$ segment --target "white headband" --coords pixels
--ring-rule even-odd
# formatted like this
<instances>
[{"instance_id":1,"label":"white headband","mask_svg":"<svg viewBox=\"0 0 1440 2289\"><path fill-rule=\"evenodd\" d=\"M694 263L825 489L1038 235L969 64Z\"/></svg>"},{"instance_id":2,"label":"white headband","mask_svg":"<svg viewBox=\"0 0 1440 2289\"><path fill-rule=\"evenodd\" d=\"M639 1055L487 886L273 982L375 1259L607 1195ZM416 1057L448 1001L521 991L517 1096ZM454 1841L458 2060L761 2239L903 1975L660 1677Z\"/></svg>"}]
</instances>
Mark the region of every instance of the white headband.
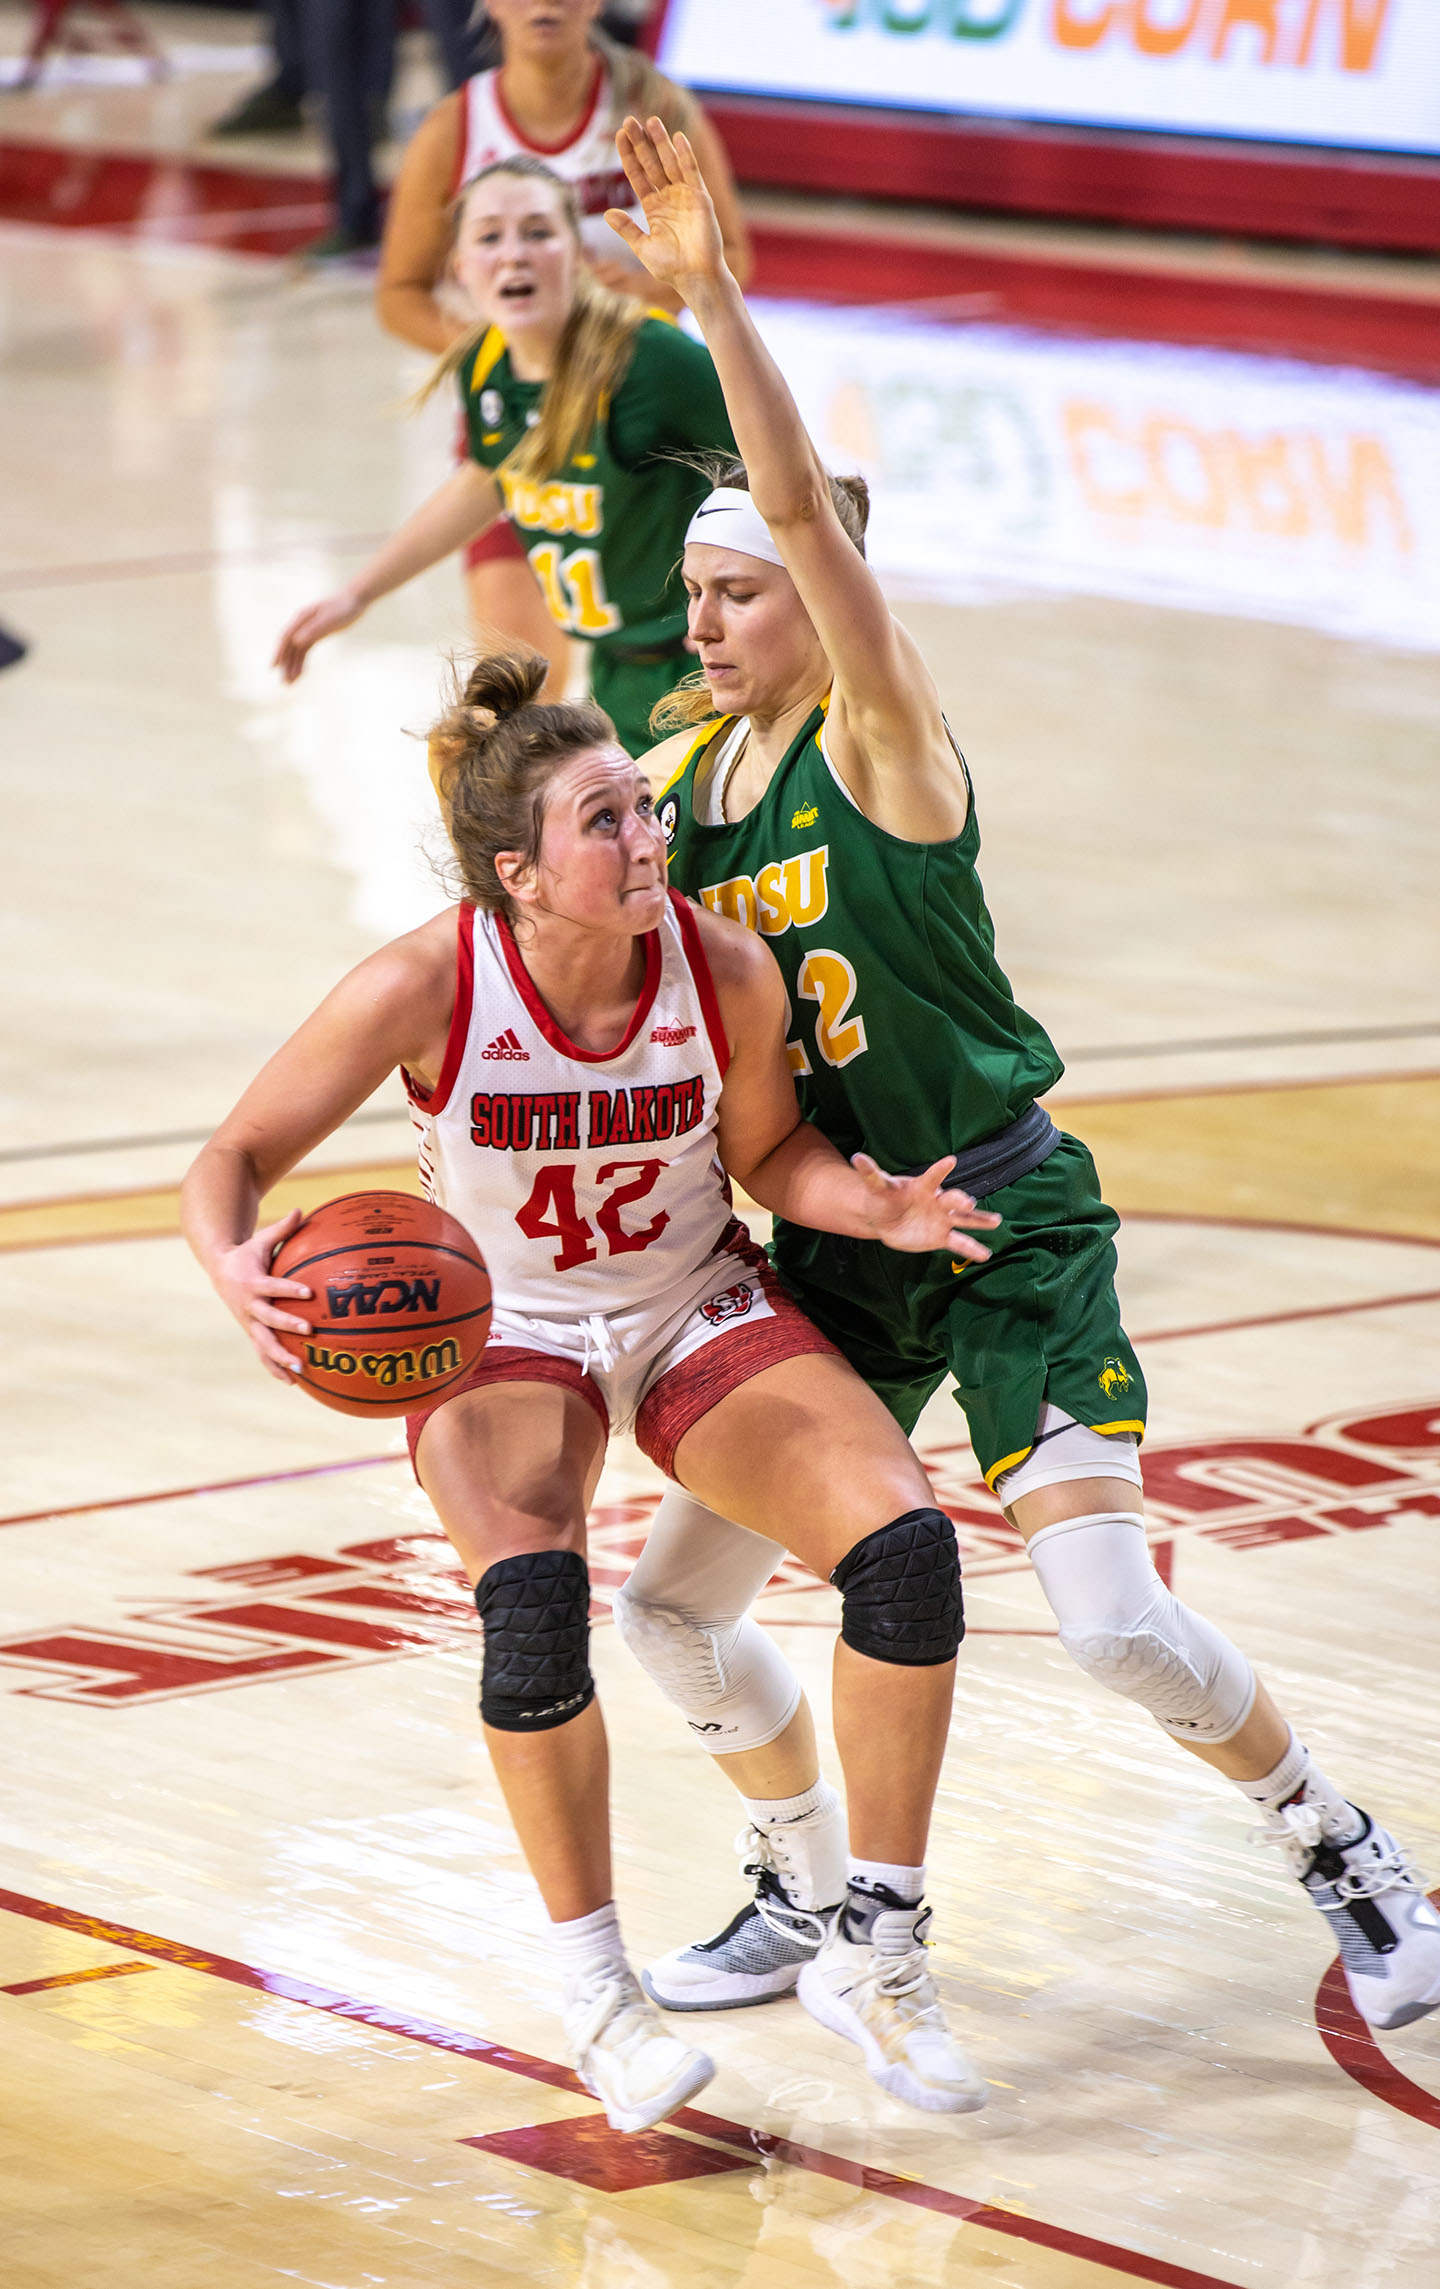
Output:
<instances>
[{"instance_id":1,"label":"white headband","mask_svg":"<svg viewBox=\"0 0 1440 2289\"><path fill-rule=\"evenodd\" d=\"M725 547L783 568L784 560L748 492L737 488L715 489L697 509L686 532L685 542Z\"/></svg>"}]
</instances>

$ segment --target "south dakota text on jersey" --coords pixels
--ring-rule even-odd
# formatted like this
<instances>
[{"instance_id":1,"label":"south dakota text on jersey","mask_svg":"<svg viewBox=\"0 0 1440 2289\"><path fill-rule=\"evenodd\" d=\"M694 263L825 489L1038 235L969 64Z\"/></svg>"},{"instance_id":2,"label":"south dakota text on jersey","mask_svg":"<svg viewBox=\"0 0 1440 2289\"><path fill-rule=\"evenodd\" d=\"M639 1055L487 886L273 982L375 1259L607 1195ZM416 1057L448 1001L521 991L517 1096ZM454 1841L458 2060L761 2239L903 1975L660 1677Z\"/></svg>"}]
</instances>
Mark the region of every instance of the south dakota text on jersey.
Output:
<instances>
[{"instance_id":1,"label":"south dakota text on jersey","mask_svg":"<svg viewBox=\"0 0 1440 2289\"><path fill-rule=\"evenodd\" d=\"M517 1151L581 1148L581 1096L586 1100L585 1143L589 1146L663 1141L701 1126L705 1118L704 1077L692 1076L673 1083L557 1093L475 1093L470 1101L471 1143L491 1149Z\"/></svg>"}]
</instances>

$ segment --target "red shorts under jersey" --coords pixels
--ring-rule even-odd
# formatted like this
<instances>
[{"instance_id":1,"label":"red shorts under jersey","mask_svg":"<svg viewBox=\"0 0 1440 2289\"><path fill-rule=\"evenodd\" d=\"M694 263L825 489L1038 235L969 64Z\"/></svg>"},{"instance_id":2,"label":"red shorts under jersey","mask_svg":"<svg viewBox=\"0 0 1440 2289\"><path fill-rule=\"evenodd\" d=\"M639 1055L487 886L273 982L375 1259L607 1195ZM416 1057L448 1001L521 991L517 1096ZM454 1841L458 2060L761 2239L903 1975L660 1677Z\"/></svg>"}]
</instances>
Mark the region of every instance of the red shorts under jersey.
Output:
<instances>
[{"instance_id":1,"label":"red shorts under jersey","mask_svg":"<svg viewBox=\"0 0 1440 2289\"><path fill-rule=\"evenodd\" d=\"M407 1444L414 1465L420 1435L430 1418L471 1391L509 1381L554 1384L580 1394L594 1412L606 1437L615 1411L632 1421L637 1444L667 1477L674 1477L675 1452L688 1431L724 1398L765 1369L789 1358L810 1354L840 1355L788 1297L765 1257L736 1224L717 1253L714 1282L679 1326L669 1323L648 1358L632 1352L609 1372L580 1352L580 1332L566 1328L553 1350L525 1340L538 1325L499 1314L496 1333L470 1373L435 1406L406 1416ZM631 1415L628 1393L644 1391Z\"/></svg>"}]
</instances>

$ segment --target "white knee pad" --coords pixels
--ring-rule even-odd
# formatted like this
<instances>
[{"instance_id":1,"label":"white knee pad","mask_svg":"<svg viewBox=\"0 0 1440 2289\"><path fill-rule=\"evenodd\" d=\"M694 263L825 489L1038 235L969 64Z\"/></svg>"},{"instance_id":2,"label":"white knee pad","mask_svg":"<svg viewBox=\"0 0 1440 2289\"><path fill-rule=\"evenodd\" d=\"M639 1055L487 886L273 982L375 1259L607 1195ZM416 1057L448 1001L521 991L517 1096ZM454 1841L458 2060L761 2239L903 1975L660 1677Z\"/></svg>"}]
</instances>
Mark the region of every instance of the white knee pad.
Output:
<instances>
[{"instance_id":1,"label":"white knee pad","mask_svg":"<svg viewBox=\"0 0 1440 2289\"><path fill-rule=\"evenodd\" d=\"M1158 1577L1150 1554L1141 1517L1115 1512L1067 1520L1042 1529L1027 1546L1042 1588L1060 1626L1060 1642L1085 1673L1111 1690L1139 1703L1176 1739L1213 1745L1229 1740L1241 1729L1253 1705L1257 1682L1247 1658L1214 1627L1175 1598Z\"/></svg>"},{"instance_id":2,"label":"white knee pad","mask_svg":"<svg viewBox=\"0 0 1440 2289\"><path fill-rule=\"evenodd\" d=\"M783 1547L729 1522L673 1485L665 1493L640 1559L613 1601L614 1620L622 1640L666 1697L679 1708L699 1741L712 1753L727 1754L765 1746L784 1730L800 1704L800 1682L773 1639L749 1616L748 1609L786 1553Z\"/></svg>"}]
</instances>

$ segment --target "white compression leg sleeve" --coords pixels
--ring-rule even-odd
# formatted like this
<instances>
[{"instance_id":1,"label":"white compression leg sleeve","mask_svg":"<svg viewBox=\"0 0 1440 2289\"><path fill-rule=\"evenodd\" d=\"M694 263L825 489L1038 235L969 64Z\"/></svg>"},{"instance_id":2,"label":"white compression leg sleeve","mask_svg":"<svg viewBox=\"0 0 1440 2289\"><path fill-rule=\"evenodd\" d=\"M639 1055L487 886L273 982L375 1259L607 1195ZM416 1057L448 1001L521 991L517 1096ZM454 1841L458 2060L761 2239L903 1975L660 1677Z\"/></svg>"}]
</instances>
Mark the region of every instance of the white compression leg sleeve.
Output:
<instances>
[{"instance_id":1,"label":"white compression leg sleeve","mask_svg":"<svg viewBox=\"0 0 1440 2289\"><path fill-rule=\"evenodd\" d=\"M1066 1520L1042 1529L1027 1545L1041 1586L1060 1625L1060 1642L1088 1676L1142 1706L1177 1740L1214 1745L1230 1740L1242 1727L1253 1705L1257 1681L1246 1657L1212 1625L1178 1601L1161 1581L1150 1555L1142 1517L1114 1512Z\"/></svg>"},{"instance_id":2,"label":"white compression leg sleeve","mask_svg":"<svg viewBox=\"0 0 1440 2289\"><path fill-rule=\"evenodd\" d=\"M782 1732L800 1704L799 1680L772 1638L749 1615L748 1609L786 1553L783 1547L729 1522L672 1484L666 1490L639 1561L614 1600L614 1618L622 1640L664 1694L680 1709L700 1743L713 1753L726 1754L765 1746Z\"/></svg>"}]
</instances>

